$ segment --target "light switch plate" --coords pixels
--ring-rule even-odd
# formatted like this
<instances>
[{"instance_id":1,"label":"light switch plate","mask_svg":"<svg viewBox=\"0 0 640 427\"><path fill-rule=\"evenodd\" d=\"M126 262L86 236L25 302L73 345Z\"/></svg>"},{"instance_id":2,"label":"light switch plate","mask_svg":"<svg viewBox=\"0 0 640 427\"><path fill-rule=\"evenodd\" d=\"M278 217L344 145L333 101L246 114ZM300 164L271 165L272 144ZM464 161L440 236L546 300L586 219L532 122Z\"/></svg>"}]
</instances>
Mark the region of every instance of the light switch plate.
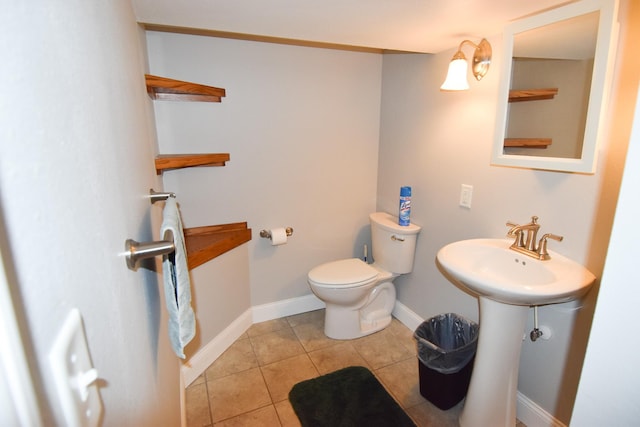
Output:
<instances>
[{"instance_id":1,"label":"light switch plate","mask_svg":"<svg viewBox=\"0 0 640 427\"><path fill-rule=\"evenodd\" d=\"M98 374L97 370L93 368L82 324L82 320L79 310L74 308L68 315L62 328L55 339L54 344L49 354L49 360L66 426L71 427L91 427L100 425L102 414L102 402L97 384Z\"/></svg>"}]
</instances>

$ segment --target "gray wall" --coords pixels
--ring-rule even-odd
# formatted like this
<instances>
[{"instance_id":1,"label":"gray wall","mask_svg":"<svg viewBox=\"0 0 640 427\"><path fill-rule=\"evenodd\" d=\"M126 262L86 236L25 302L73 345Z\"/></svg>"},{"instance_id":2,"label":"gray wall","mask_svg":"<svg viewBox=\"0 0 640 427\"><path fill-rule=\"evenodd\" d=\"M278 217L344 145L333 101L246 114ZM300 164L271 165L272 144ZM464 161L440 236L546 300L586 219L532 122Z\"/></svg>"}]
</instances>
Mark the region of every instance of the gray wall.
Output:
<instances>
[{"instance_id":1,"label":"gray wall","mask_svg":"<svg viewBox=\"0 0 640 427\"><path fill-rule=\"evenodd\" d=\"M232 158L225 167L185 169L163 174L164 188L177 193L186 227L246 221L253 230L253 240L193 270L192 275L201 335L188 349L192 355L217 335L249 307L311 294L305 277L313 265L343 257L362 256L363 246L369 240L368 213L375 211L382 55L150 32L147 34L150 68L153 74L225 88L227 95L220 104L158 102L154 103L160 153L229 152ZM269 240L258 237L260 229L292 226L295 232L286 245L271 247Z\"/></svg>"},{"instance_id":2,"label":"gray wall","mask_svg":"<svg viewBox=\"0 0 640 427\"><path fill-rule=\"evenodd\" d=\"M582 148L593 65L593 60L573 60L527 59L514 60L513 64L511 89L558 88L558 93L553 99L545 100L514 102L509 104L506 138L552 138L552 144L545 149L509 148L504 151L508 154L544 156L546 157L581 158Z\"/></svg>"},{"instance_id":3,"label":"gray wall","mask_svg":"<svg viewBox=\"0 0 640 427\"><path fill-rule=\"evenodd\" d=\"M596 173L592 175L574 174L490 166L490 158L494 129L502 42L500 37L492 37L493 55L492 69L481 82L471 81L471 91L452 93L438 91L454 50L435 55L387 55L384 60L380 150L378 176L378 210L392 209L397 202L397 192L400 185L412 185L414 190L412 220L424 227L419 239L414 273L397 279L398 299L424 318L450 310L478 320L477 299L456 287L441 274L434 261L439 248L452 241L480 237L505 237L507 221L527 222L533 214L540 217L541 231L564 235L564 241L550 243L550 248L585 265L599 278L602 273L628 139L631 120L626 111L633 111L633 103L629 103L626 89L633 81L620 73L624 49L620 50L608 124L610 130L600 147L600 156ZM518 388L520 392L565 424L569 422L576 392L599 284L582 301L541 307L539 311L540 324L551 328L553 335L549 341L523 342ZM472 209L458 206L461 183L474 185ZM531 314L527 330L533 327Z\"/></svg>"},{"instance_id":4,"label":"gray wall","mask_svg":"<svg viewBox=\"0 0 640 427\"><path fill-rule=\"evenodd\" d=\"M165 189L178 192L187 227L245 220L255 230L252 242L193 271L199 316L219 315L216 321L201 323L203 346L248 307L309 294L305 278L308 269L321 262L361 254L362 244L369 240L366 215L375 209L396 213L400 185L413 186L412 220L424 228L419 238L414 273L396 279L399 301L424 318L443 312L455 312L478 320L477 299L446 281L433 262L438 248L452 241L475 237L503 237L508 220L523 222L538 214L543 231L565 235L563 243L552 242L551 248L586 265L598 278L602 272L631 123L620 113L631 108L619 100L628 81L617 74L609 120L612 129L603 143L595 175L570 174L490 166L502 44L500 37L489 37L495 53L491 71L482 82L473 82L470 92L444 94L438 90L454 50L435 55L380 55L332 51L182 35L148 33L151 72L180 79L225 87L229 95L218 105L155 103L161 152L231 152L231 160L226 167L176 171L164 174ZM570 418L599 284L582 302L540 308L540 320L555 334L550 341L524 342L519 391L564 423ZM260 229L291 225L296 231L287 245L274 248L256 235ZM460 184L474 185L473 205L470 210L458 206ZM246 264L248 277L235 271ZM225 279L225 273L242 277Z\"/></svg>"}]
</instances>

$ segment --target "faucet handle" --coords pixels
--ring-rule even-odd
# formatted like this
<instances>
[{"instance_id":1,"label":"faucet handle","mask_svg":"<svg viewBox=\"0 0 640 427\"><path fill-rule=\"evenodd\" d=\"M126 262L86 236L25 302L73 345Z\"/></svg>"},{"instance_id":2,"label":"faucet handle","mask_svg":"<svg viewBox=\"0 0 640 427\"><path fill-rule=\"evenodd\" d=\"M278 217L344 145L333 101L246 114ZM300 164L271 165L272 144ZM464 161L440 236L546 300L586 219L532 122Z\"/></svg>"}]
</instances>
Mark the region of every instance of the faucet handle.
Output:
<instances>
[{"instance_id":1,"label":"faucet handle","mask_svg":"<svg viewBox=\"0 0 640 427\"><path fill-rule=\"evenodd\" d=\"M538 247L538 258L541 260L547 260L551 258L547 250L547 239L552 239L558 241L562 241L564 236L560 236L549 233L544 234L540 240Z\"/></svg>"},{"instance_id":2,"label":"faucet handle","mask_svg":"<svg viewBox=\"0 0 640 427\"><path fill-rule=\"evenodd\" d=\"M524 239L521 227L520 225L509 221L505 224L510 228L506 236L515 237L515 240L512 247L524 247Z\"/></svg>"},{"instance_id":3,"label":"faucet handle","mask_svg":"<svg viewBox=\"0 0 640 427\"><path fill-rule=\"evenodd\" d=\"M541 238L545 239L549 238L557 241L561 241L563 240L563 236L560 236L549 233L546 234L542 236L544 237Z\"/></svg>"}]
</instances>

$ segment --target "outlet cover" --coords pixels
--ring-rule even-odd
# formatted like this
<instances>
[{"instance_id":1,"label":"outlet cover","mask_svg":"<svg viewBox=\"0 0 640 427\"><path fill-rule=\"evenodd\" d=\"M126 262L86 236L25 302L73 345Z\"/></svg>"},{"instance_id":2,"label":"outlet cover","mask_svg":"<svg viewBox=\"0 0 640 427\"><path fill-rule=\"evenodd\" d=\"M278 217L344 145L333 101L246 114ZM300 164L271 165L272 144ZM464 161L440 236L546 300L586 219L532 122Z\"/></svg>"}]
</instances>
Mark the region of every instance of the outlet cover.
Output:
<instances>
[{"instance_id":1,"label":"outlet cover","mask_svg":"<svg viewBox=\"0 0 640 427\"><path fill-rule=\"evenodd\" d=\"M473 187L472 185L462 184L461 189L459 205L466 208L471 208L472 197L473 191Z\"/></svg>"}]
</instances>

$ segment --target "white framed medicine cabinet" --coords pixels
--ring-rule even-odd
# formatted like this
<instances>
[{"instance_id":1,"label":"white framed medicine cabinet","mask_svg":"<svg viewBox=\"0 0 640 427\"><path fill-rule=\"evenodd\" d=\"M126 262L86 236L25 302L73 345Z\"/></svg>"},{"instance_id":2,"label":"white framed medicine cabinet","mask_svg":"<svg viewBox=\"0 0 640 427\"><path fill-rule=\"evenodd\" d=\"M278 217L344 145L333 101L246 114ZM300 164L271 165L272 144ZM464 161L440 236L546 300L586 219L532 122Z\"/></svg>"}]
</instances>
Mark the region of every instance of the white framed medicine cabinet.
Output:
<instances>
[{"instance_id":1,"label":"white framed medicine cabinet","mask_svg":"<svg viewBox=\"0 0 640 427\"><path fill-rule=\"evenodd\" d=\"M517 21L507 26L504 32L504 53L494 141L491 158L493 165L582 173L595 173L598 142L601 137L613 66L618 29L617 20L618 0L583 0Z\"/></svg>"}]
</instances>

